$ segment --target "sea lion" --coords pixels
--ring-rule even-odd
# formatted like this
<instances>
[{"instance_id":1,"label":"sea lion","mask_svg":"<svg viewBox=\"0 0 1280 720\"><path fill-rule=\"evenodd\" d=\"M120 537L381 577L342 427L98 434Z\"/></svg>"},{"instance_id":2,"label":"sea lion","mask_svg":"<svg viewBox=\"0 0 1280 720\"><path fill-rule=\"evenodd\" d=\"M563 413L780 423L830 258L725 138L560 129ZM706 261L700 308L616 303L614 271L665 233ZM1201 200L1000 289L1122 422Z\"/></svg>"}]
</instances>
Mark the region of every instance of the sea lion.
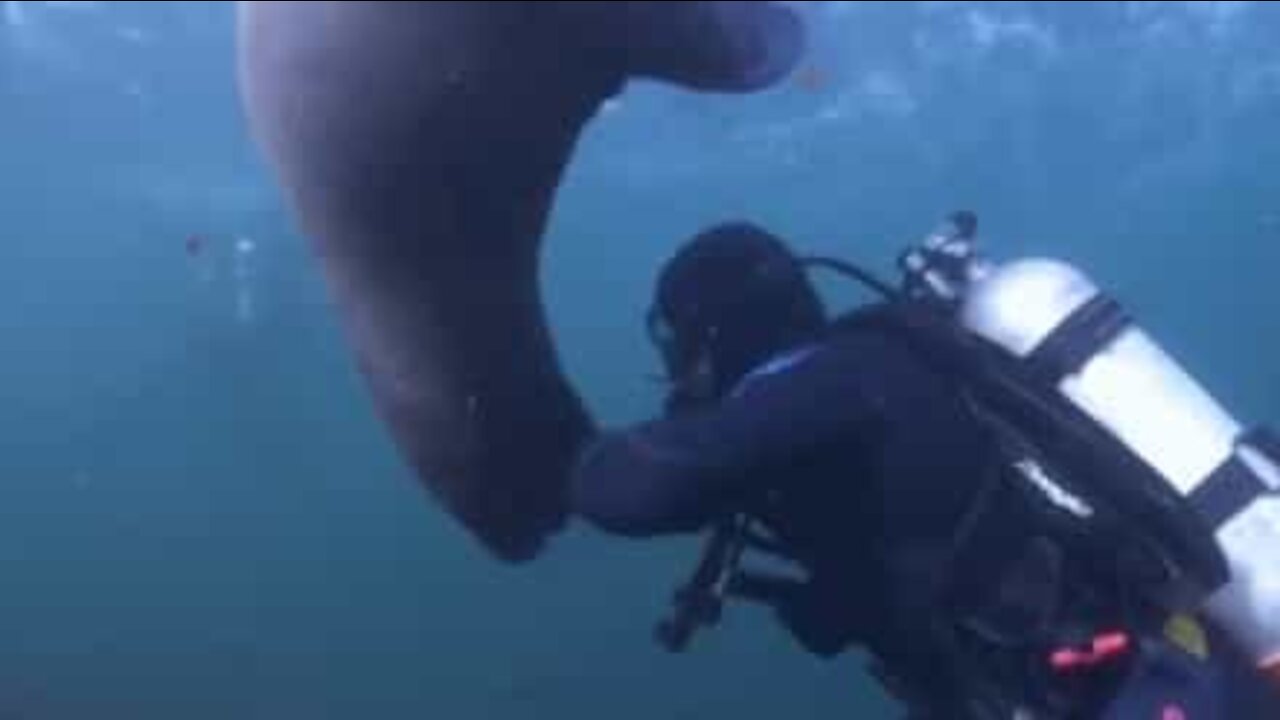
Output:
<instances>
[{"instance_id":1,"label":"sea lion","mask_svg":"<svg viewBox=\"0 0 1280 720\"><path fill-rule=\"evenodd\" d=\"M795 13L768 2L605 2L239 2L237 25L240 88L249 126L312 247L377 413L423 484L498 558L513 563L533 559L566 520L566 477L580 445L594 430L592 418L558 364L538 289L540 244L558 184L578 138L603 101L620 92L629 78L653 78L708 92L747 92L770 86L790 72L800 56L805 34Z\"/></svg>"}]
</instances>

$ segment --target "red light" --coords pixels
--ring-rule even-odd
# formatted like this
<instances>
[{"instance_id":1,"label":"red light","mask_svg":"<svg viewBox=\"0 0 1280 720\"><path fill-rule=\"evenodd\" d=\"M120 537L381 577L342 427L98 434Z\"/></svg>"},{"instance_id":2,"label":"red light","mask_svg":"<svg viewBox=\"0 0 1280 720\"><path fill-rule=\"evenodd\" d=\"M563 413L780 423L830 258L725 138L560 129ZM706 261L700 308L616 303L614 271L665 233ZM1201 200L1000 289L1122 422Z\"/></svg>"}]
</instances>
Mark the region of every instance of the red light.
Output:
<instances>
[{"instance_id":1,"label":"red light","mask_svg":"<svg viewBox=\"0 0 1280 720\"><path fill-rule=\"evenodd\" d=\"M1081 650L1066 648L1053 652L1049 659L1050 665L1055 671L1064 672L1100 665L1128 651L1130 647L1130 639L1127 634L1119 632L1100 634L1093 639L1088 650Z\"/></svg>"},{"instance_id":2,"label":"red light","mask_svg":"<svg viewBox=\"0 0 1280 720\"><path fill-rule=\"evenodd\" d=\"M1100 659L1110 658L1123 653L1129 649L1130 643L1129 637L1123 633L1118 632L1099 635L1093 642L1093 653Z\"/></svg>"}]
</instances>

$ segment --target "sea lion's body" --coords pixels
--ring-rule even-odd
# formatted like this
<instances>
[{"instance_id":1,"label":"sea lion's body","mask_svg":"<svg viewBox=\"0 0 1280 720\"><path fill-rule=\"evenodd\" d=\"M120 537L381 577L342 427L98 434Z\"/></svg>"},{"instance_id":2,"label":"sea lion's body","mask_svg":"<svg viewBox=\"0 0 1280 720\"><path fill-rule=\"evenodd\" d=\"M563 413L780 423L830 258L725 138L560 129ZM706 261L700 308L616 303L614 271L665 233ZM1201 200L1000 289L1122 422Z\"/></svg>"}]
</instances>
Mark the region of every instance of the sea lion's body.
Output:
<instances>
[{"instance_id":1,"label":"sea lion's body","mask_svg":"<svg viewBox=\"0 0 1280 720\"><path fill-rule=\"evenodd\" d=\"M422 482L496 555L512 562L532 558L565 518L565 482L577 449L593 430L591 418L560 368L548 331L538 288L540 243L557 188L578 137L600 105L635 75L663 78L704 90L744 91L769 84L791 67L800 46L799 26L794 16L767 3L497 2L241 2L239 24L241 82L249 120L316 255L377 411Z\"/></svg>"}]
</instances>

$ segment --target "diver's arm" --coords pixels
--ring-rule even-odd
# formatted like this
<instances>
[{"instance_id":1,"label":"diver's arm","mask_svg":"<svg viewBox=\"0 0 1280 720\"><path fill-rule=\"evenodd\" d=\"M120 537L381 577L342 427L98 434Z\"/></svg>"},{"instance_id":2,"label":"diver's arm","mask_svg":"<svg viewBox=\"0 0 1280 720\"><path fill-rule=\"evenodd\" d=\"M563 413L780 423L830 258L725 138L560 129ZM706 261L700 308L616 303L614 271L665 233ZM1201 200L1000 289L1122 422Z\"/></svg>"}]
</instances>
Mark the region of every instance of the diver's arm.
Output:
<instances>
[{"instance_id":1,"label":"diver's arm","mask_svg":"<svg viewBox=\"0 0 1280 720\"><path fill-rule=\"evenodd\" d=\"M638 537L697 531L759 490L757 484L777 479L762 476L758 468L776 466L839 435L853 435L874 416L874 406L859 383L858 362L861 358L853 349L837 345L821 349L787 370L756 380L746 391L714 408L693 411L603 434L583 452L571 484L573 511L607 532Z\"/></svg>"},{"instance_id":2,"label":"diver's arm","mask_svg":"<svg viewBox=\"0 0 1280 720\"><path fill-rule=\"evenodd\" d=\"M644 423L633 428L606 432L590 445L583 454L571 482L572 510L606 532L637 537L700 530L732 498L749 490L742 484L746 453L732 446L721 423L726 421L712 412Z\"/></svg>"}]
</instances>

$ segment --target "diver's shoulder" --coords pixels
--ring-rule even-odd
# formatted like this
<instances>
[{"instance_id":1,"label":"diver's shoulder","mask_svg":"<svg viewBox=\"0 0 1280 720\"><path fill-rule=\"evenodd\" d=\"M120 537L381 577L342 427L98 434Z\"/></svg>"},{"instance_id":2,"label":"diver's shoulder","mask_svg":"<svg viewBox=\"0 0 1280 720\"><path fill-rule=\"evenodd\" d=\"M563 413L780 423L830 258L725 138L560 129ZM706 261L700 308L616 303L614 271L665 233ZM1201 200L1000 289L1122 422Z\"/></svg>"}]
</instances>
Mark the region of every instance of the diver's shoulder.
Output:
<instances>
[{"instance_id":1,"label":"diver's shoulder","mask_svg":"<svg viewBox=\"0 0 1280 720\"><path fill-rule=\"evenodd\" d=\"M898 330L903 327L904 321L917 316L924 312L923 307L912 301L880 301L860 305L835 316L828 322L826 333L828 337L854 336L858 337Z\"/></svg>"},{"instance_id":2,"label":"diver's shoulder","mask_svg":"<svg viewBox=\"0 0 1280 720\"><path fill-rule=\"evenodd\" d=\"M907 373L928 373L935 363L927 355L933 350L943 351L943 347L920 335L929 335L932 324L921 317L917 309L905 303L879 303L861 307L834 318L830 322L815 354L815 366L840 367L846 372L859 372L877 375L890 370L896 375Z\"/></svg>"},{"instance_id":3,"label":"diver's shoulder","mask_svg":"<svg viewBox=\"0 0 1280 720\"><path fill-rule=\"evenodd\" d=\"M907 326L902 323L902 312L911 312L887 303L881 303L856 308L833 318L828 324L820 344L829 351L838 353L847 352L852 348L873 346L900 345L905 338L904 333Z\"/></svg>"},{"instance_id":4,"label":"diver's shoulder","mask_svg":"<svg viewBox=\"0 0 1280 720\"><path fill-rule=\"evenodd\" d=\"M855 377L861 369L905 362L910 352L910 346L901 335L893 318L898 309L887 305L869 305L850 311L831 320L821 335L809 342L774 356L744 377L742 387L767 378L791 378L829 375L833 373L839 377Z\"/></svg>"}]
</instances>

